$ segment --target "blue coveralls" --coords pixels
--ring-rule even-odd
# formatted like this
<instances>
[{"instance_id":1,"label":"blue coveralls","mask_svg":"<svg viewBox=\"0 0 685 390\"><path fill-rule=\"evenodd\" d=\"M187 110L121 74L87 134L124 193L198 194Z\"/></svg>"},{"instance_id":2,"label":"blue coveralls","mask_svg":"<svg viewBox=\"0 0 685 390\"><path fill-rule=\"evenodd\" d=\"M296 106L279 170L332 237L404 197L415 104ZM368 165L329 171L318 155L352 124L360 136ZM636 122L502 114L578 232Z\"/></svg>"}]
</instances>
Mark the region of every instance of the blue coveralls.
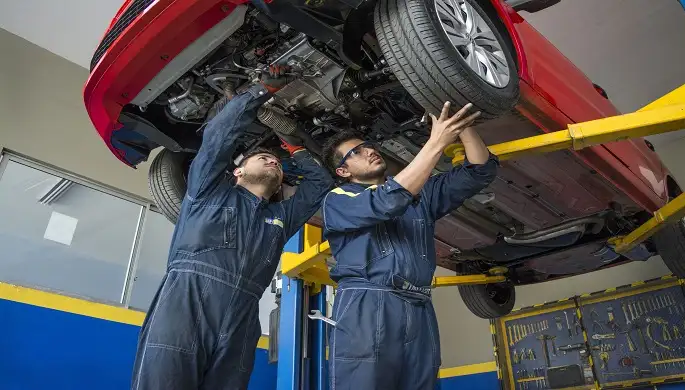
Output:
<instances>
[{"instance_id":1,"label":"blue coveralls","mask_svg":"<svg viewBox=\"0 0 685 390\"><path fill-rule=\"evenodd\" d=\"M330 364L331 390L392 390L396 389L419 390L433 390L437 380L437 374L441 361L438 326L430 294L432 280L436 266L436 253L433 239L436 221L492 182L496 175L497 159L492 155L484 165L473 165L468 162L445 173L430 177L417 198L391 178L379 187L348 183L329 192L323 202L324 232L337 263L331 272L331 278L339 283L333 310L333 318L337 323L330 335Z\"/></svg>"},{"instance_id":2,"label":"blue coveralls","mask_svg":"<svg viewBox=\"0 0 685 390\"><path fill-rule=\"evenodd\" d=\"M298 168L304 171L304 178L293 198L277 203L271 203L230 182L226 170L231 161L237 139L255 119L257 110L269 97L264 86L254 86L245 93L235 97L206 126L201 147L190 168L186 193L171 244L167 272L153 301L142 327L133 375L132 390L246 389L253 366L255 350L261 331L258 315L258 301L274 276L284 244L319 208L321 200L334 184L326 170L315 161L306 150L294 154Z\"/></svg>"}]
</instances>

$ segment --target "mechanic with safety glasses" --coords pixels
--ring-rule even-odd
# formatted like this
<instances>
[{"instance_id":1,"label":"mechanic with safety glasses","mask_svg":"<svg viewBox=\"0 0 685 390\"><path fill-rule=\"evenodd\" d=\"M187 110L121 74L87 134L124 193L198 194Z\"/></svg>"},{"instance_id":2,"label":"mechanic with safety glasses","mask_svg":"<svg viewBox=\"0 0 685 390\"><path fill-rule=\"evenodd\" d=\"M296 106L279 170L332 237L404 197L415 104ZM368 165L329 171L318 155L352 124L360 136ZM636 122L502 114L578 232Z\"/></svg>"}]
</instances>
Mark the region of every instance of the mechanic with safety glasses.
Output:
<instances>
[{"instance_id":1,"label":"mechanic with safety glasses","mask_svg":"<svg viewBox=\"0 0 685 390\"><path fill-rule=\"evenodd\" d=\"M325 162L344 183L327 194L323 203L324 236L328 241L337 264L331 271L331 278L338 283L332 319L337 322L330 335L330 353L329 357L331 388L338 390L383 389L434 390L441 361L438 326L431 300L431 284L436 265L436 253L433 239L436 221L490 184L495 179L498 162L471 125L481 112L467 115L471 103L451 117L449 101L444 106L438 119L432 115L432 128L429 140L406 168L393 177L385 177L386 164L377 146L348 131L337 134L327 141L323 152ZM447 146L458 140L463 144L467 159L463 165L431 177L431 173Z\"/></svg>"}]
</instances>

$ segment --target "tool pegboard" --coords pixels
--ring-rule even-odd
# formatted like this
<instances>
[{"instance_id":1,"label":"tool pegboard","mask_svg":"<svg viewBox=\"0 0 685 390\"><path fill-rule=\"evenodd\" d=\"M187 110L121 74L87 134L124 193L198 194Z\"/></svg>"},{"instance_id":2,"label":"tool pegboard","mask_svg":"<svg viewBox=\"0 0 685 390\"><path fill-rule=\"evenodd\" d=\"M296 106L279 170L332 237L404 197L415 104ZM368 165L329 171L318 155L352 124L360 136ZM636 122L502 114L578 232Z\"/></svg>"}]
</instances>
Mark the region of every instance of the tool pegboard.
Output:
<instances>
[{"instance_id":1,"label":"tool pegboard","mask_svg":"<svg viewBox=\"0 0 685 390\"><path fill-rule=\"evenodd\" d=\"M498 332L501 344L507 348L497 349L504 352L503 356L504 362L500 362L507 389L543 389L550 388L555 384L549 382L548 370L554 370L559 367L572 367L576 370L575 374L583 377L583 383L565 387L594 389L594 379L588 356L579 312L573 299L551 304L545 304L519 310L499 320Z\"/></svg>"},{"instance_id":2,"label":"tool pegboard","mask_svg":"<svg viewBox=\"0 0 685 390\"><path fill-rule=\"evenodd\" d=\"M493 337L503 388L509 390L641 388L655 384L685 381L685 299L682 282L672 277L656 279L516 310L509 315L492 321Z\"/></svg>"},{"instance_id":3,"label":"tool pegboard","mask_svg":"<svg viewBox=\"0 0 685 390\"><path fill-rule=\"evenodd\" d=\"M581 296L577 298L587 335L597 380L600 389L642 387L655 383L685 380L685 299L681 283L675 279L639 283L603 292Z\"/></svg>"}]
</instances>

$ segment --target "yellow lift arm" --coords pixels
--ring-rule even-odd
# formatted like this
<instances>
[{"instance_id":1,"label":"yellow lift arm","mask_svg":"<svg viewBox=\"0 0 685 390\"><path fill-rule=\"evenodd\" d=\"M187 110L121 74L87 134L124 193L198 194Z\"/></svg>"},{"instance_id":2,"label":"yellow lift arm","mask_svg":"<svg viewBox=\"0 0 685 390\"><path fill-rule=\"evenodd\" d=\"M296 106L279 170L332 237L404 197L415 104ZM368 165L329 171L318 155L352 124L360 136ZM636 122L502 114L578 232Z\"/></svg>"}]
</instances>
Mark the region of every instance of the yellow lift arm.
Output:
<instances>
[{"instance_id":1,"label":"yellow lift arm","mask_svg":"<svg viewBox=\"0 0 685 390\"><path fill-rule=\"evenodd\" d=\"M489 150L503 160L521 157L530 154L537 154L566 149L577 150L605 143L665 133L685 129L685 84L634 113L568 125L567 129L536 136L488 146ZM336 285L330 278L326 261L331 255L329 242L322 242L321 229L306 224L304 235L304 250L301 254L285 253L281 256L282 273L290 277L299 278L311 283ZM626 236L610 238L609 242L618 254L625 254L658 231L666 224L675 222L685 217L685 194L682 194L654 213L654 217ZM504 282L506 278L500 275L463 275L461 276L437 277L433 279L433 287L461 285L486 284ZM465 157L463 147L456 144L446 148L445 153L452 158L453 166L463 163Z\"/></svg>"}]
</instances>

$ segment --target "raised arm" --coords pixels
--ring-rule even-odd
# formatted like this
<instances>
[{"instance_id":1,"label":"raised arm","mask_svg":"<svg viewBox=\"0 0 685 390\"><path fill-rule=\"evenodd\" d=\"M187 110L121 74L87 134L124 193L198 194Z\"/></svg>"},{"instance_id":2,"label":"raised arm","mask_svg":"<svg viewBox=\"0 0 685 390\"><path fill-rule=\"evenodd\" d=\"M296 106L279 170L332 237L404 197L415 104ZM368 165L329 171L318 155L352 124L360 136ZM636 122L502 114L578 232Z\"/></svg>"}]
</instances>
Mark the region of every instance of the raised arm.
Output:
<instances>
[{"instance_id":1,"label":"raised arm","mask_svg":"<svg viewBox=\"0 0 685 390\"><path fill-rule=\"evenodd\" d=\"M349 231L373 225L403 214L415 196L420 193L443 152L444 148L455 141L457 136L469 126L479 116L480 112L467 116L467 112L471 107L471 103L465 106L453 116L449 115L450 103L446 102L438 119L432 115L433 123L429 140L410 163L392 179L387 180L383 185L370 187L366 190L356 193L337 188L326 196L323 207L325 227L331 231Z\"/></svg>"},{"instance_id":2,"label":"raised arm","mask_svg":"<svg viewBox=\"0 0 685 390\"><path fill-rule=\"evenodd\" d=\"M461 206L465 200L473 196L489 185L495 179L498 162L497 158L493 155L489 155L484 164L473 164L467 159L463 165L454 168L448 172L433 176L426 183L422 196L427 202L428 208L434 221L439 219L451 211Z\"/></svg>"},{"instance_id":3,"label":"raised arm","mask_svg":"<svg viewBox=\"0 0 685 390\"><path fill-rule=\"evenodd\" d=\"M377 186L372 186L360 191L354 191L339 187L334 189L325 196L323 203L323 216L325 228L330 231L347 232L374 225L380 222L402 215L413 200L413 196L409 191L392 179L388 179L384 184Z\"/></svg>"},{"instance_id":4,"label":"raised arm","mask_svg":"<svg viewBox=\"0 0 685 390\"><path fill-rule=\"evenodd\" d=\"M290 198L282 202L285 211L286 225L286 236L290 237L316 213L320 206L323 198L333 186L334 182L326 169L317 162L307 150L302 149L294 152L293 156L299 168L304 172L302 181L299 185L294 195Z\"/></svg>"},{"instance_id":5,"label":"raised arm","mask_svg":"<svg viewBox=\"0 0 685 390\"><path fill-rule=\"evenodd\" d=\"M191 165L188 177L188 184L186 196L192 200L202 197L213 190L220 181L229 165L236 148L236 141L256 118L257 110L268 98L269 94L266 88L262 85L255 85L246 92L235 97L227 103L215 117L210 120L204 131L201 146Z\"/></svg>"}]
</instances>

